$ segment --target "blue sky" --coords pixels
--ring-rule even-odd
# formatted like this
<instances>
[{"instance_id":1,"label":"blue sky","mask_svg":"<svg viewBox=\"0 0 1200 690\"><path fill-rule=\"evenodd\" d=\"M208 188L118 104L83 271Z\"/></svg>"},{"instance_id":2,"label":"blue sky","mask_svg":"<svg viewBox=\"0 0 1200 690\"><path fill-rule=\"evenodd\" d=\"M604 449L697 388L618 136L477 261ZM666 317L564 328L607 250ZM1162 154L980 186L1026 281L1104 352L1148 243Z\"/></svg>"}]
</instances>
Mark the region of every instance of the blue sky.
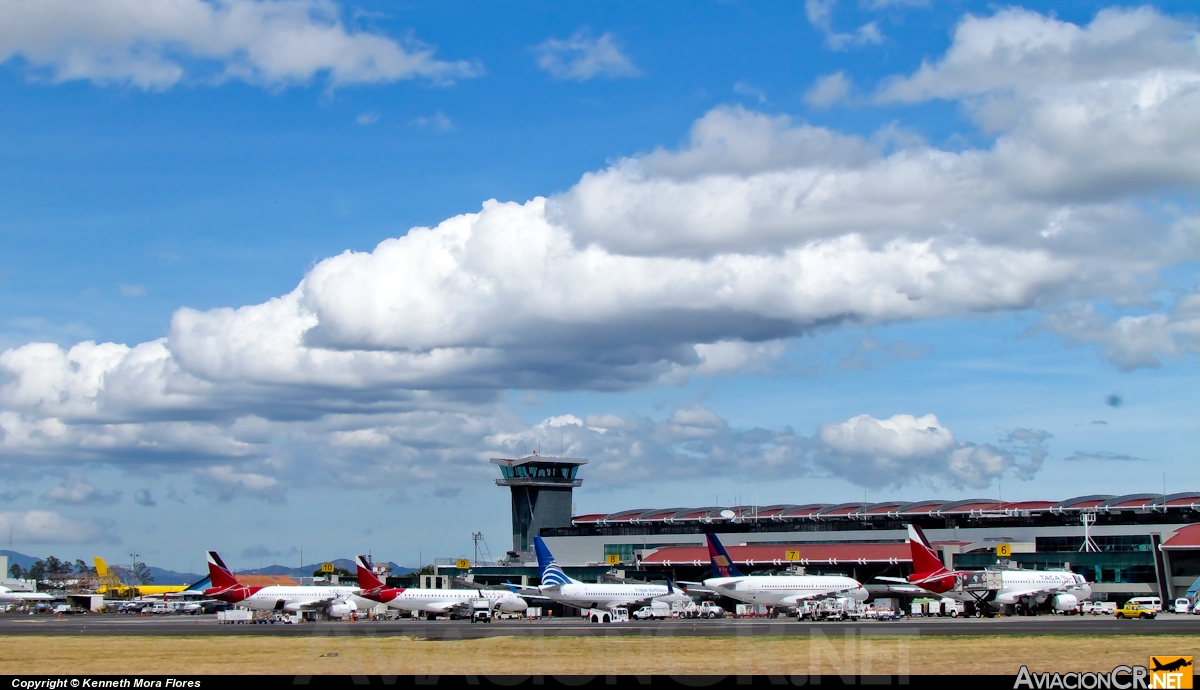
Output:
<instances>
[{"instance_id":1,"label":"blue sky","mask_svg":"<svg viewBox=\"0 0 1200 690\"><path fill-rule=\"evenodd\" d=\"M1197 213L1200 70L1196 15L1186 2L1149 5L933 3L890 0L563 5L188 0L158 14L112 2L0 3L0 352L0 519L18 551L76 556L140 553L164 568L199 569L204 548L217 548L238 566L369 551L399 563L469 552L471 531L483 530L495 555L507 548L507 498L491 482L487 457L562 446L593 460L576 500L581 513L654 505L981 496L1048 497L1197 487L1197 352L1200 347L1200 218Z\"/></svg>"}]
</instances>

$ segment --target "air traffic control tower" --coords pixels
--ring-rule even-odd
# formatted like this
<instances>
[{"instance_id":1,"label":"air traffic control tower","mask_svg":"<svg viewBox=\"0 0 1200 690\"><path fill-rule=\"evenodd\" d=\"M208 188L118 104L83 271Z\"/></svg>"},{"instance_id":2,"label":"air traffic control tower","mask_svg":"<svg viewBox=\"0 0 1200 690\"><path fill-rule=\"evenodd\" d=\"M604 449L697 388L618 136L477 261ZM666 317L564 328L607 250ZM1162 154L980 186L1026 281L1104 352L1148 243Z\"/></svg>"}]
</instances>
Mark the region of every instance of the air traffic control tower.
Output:
<instances>
[{"instance_id":1,"label":"air traffic control tower","mask_svg":"<svg viewBox=\"0 0 1200 690\"><path fill-rule=\"evenodd\" d=\"M491 458L491 462L500 467L503 477L495 480L497 485L510 487L512 496L513 552L527 554L532 550L533 540L544 527L571 527L573 488L581 486L582 480L576 477L579 467L587 463L587 459L544 456L535 453L518 459Z\"/></svg>"}]
</instances>

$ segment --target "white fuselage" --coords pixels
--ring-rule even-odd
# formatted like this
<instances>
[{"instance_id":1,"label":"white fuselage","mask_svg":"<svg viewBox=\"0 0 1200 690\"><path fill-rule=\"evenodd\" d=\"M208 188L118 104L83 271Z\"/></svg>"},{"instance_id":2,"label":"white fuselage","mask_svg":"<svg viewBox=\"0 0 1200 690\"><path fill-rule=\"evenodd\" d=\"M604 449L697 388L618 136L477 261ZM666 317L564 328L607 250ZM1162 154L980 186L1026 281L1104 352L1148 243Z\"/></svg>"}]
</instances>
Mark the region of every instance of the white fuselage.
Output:
<instances>
[{"instance_id":1,"label":"white fuselage","mask_svg":"<svg viewBox=\"0 0 1200 690\"><path fill-rule=\"evenodd\" d=\"M783 575L779 576L752 576L711 578L704 580L704 586L729 597L740 601L771 606L795 606L801 601L839 596L852 598L861 601L866 599L868 594L858 581L852 578L840 576L804 575Z\"/></svg>"},{"instance_id":2,"label":"white fuselage","mask_svg":"<svg viewBox=\"0 0 1200 690\"><path fill-rule=\"evenodd\" d=\"M235 605L261 610L271 610L278 609L291 613L322 608L333 603L353 602L357 608L368 608L374 606L373 602L354 596L360 589L353 587L321 587L287 586L278 585L264 587L245 599L235 602Z\"/></svg>"},{"instance_id":3,"label":"white fuselage","mask_svg":"<svg viewBox=\"0 0 1200 690\"><path fill-rule=\"evenodd\" d=\"M686 594L676 588L669 590L666 585L585 583L572 582L558 586L540 587L541 596L554 601L579 608L607 608L626 605L637 602L689 600Z\"/></svg>"},{"instance_id":4,"label":"white fuselage","mask_svg":"<svg viewBox=\"0 0 1200 690\"><path fill-rule=\"evenodd\" d=\"M0 602L40 601L49 601L55 598L49 594L33 592L16 592L6 587L0 587Z\"/></svg>"},{"instance_id":5,"label":"white fuselage","mask_svg":"<svg viewBox=\"0 0 1200 690\"><path fill-rule=\"evenodd\" d=\"M1082 601L1091 596L1091 588L1082 576L1067 572L1046 572L1015 570L1001 570L1001 586L996 595L989 603L1007 605L1027 600L1035 604L1041 604L1048 598L1057 594L1069 594ZM969 592L951 590L940 595L960 601L968 602L976 600Z\"/></svg>"},{"instance_id":6,"label":"white fuselage","mask_svg":"<svg viewBox=\"0 0 1200 690\"><path fill-rule=\"evenodd\" d=\"M443 613L455 608L470 608L472 602L482 598L488 600L492 607L507 612L521 612L527 609L527 603L518 596L508 591L464 589L429 589L407 588L385 603L390 607L406 611L419 611L433 613Z\"/></svg>"}]
</instances>

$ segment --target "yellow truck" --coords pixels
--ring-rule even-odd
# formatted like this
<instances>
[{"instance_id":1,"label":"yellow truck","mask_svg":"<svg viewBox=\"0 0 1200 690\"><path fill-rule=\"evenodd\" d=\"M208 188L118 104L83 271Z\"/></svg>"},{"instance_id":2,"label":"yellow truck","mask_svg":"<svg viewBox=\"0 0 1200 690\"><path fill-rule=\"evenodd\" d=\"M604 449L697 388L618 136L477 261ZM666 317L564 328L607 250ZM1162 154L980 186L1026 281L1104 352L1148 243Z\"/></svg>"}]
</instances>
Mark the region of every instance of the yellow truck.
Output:
<instances>
[{"instance_id":1,"label":"yellow truck","mask_svg":"<svg viewBox=\"0 0 1200 690\"><path fill-rule=\"evenodd\" d=\"M1157 613L1152 607L1132 602L1127 602L1124 606L1116 611L1115 615L1117 619L1133 618L1142 619L1154 619Z\"/></svg>"}]
</instances>

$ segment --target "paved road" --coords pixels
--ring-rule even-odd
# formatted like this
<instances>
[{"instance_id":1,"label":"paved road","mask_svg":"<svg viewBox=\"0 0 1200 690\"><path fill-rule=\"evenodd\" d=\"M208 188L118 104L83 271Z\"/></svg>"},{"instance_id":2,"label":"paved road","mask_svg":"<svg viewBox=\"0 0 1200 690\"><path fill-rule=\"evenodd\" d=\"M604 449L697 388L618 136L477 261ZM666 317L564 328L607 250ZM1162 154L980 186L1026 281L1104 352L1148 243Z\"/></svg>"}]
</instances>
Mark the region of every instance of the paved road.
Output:
<instances>
[{"instance_id":1,"label":"paved road","mask_svg":"<svg viewBox=\"0 0 1200 690\"><path fill-rule=\"evenodd\" d=\"M806 636L812 634L843 635L849 630L861 635L1105 635L1146 634L1200 635L1200 616L1164 614L1154 621L1120 620L1104 617L1073 617L1053 616L982 619L929 619L890 621L799 623L793 620L735 619L631 622L618 624L595 624L573 619L496 621L490 624L473 624L467 621L443 621L325 622L298 624L223 625L216 622L215 616L167 616L141 617L118 614L87 614L54 619L48 616L0 615L0 635L155 635L172 636L250 635L408 636L437 640L472 639L493 636L755 636Z\"/></svg>"}]
</instances>

